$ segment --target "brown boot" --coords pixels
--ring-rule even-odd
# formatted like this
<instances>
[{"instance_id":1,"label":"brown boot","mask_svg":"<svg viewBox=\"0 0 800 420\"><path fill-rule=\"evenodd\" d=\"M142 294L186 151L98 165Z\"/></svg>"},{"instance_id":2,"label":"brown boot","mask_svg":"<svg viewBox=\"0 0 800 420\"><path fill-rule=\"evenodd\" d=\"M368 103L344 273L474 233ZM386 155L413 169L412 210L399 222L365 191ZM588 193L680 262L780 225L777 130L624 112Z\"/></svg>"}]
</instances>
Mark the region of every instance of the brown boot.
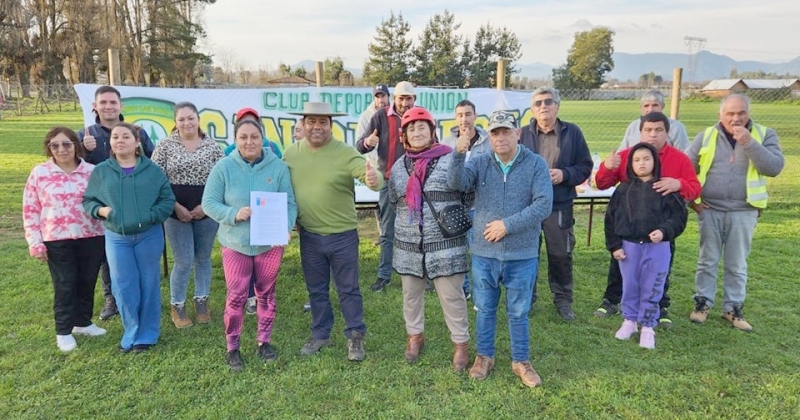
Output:
<instances>
[{"instance_id":1,"label":"brown boot","mask_svg":"<svg viewBox=\"0 0 800 420\"><path fill-rule=\"evenodd\" d=\"M478 380L482 380L486 378L488 374L494 366L494 359L486 356L479 355L477 355L473 365L469 371L469 376L474 379Z\"/></svg>"},{"instance_id":2,"label":"brown boot","mask_svg":"<svg viewBox=\"0 0 800 420\"><path fill-rule=\"evenodd\" d=\"M419 356L420 352L424 346L424 337L422 333L408 336L408 340L407 345L405 349L404 356L408 363L412 363L416 361Z\"/></svg>"},{"instance_id":3,"label":"brown boot","mask_svg":"<svg viewBox=\"0 0 800 420\"><path fill-rule=\"evenodd\" d=\"M459 372L463 370L467 367L469 360L469 341L462 343L453 343L454 345L453 367L456 372Z\"/></svg>"},{"instance_id":4,"label":"brown boot","mask_svg":"<svg viewBox=\"0 0 800 420\"><path fill-rule=\"evenodd\" d=\"M541 378L529 362L512 362L512 370L516 375L520 377L521 381L527 386L532 388L534 387L541 386L542 382Z\"/></svg>"},{"instance_id":5,"label":"brown boot","mask_svg":"<svg viewBox=\"0 0 800 420\"><path fill-rule=\"evenodd\" d=\"M175 326L180 329L191 327L193 324L191 320L187 315L185 309L185 305L171 304L171 318Z\"/></svg>"},{"instance_id":6,"label":"brown boot","mask_svg":"<svg viewBox=\"0 0 800 420\"><path fill-rule=\"evenodd\" d=\"M197 323L201 324L205 324L211 321L210 312L208 305L208 297L203 298L194 298L195 311Z\"/></svg>"}]
</instances>

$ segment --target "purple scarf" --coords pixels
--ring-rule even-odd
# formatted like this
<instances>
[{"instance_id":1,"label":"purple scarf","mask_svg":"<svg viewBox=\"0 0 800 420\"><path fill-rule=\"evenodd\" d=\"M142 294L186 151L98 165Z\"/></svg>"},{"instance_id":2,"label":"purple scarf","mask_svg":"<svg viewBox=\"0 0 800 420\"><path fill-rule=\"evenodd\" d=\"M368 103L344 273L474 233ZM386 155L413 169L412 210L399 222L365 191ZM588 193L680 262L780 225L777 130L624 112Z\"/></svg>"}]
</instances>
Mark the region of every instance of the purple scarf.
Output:
<instances>
[{"instance_id":1,"label":"purple scarf","mask_svg":"<svg viewBox=\"0 0 800 420\"><path fill-rule=\"evenodd\" d=\"M422 190L428 166L431 161L447 154L451 153L453 149L449 146L438 143L434 143L431 147L419 152L413 152L406 150L405 155L411 159L414 165L412 173L410 174L406 189L406 194L405 199L410 212L411 220L416 216L421 226L422 224Z\"/></svg>"}]
</instances>

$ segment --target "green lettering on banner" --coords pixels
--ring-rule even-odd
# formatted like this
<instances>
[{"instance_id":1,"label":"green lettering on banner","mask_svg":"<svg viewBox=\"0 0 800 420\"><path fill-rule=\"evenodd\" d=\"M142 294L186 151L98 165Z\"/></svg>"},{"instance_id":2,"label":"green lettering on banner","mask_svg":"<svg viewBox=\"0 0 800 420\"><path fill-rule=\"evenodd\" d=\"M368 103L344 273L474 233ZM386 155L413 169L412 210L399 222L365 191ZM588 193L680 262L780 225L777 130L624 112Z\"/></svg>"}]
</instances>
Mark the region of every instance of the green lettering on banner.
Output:
<instances>
[{"instance_id":1,"label":"green lettering on banner","mask_svg":"<svg viewBox=\"0 0 800 420\"><path fill-rule=\"evenodd\" d=\"M211 138L219 139L220 138L228 138L228 121L221 111L213 109L201 109L198 115L201 123L201 127L205 126L205 130Z\"/></svg>"},{"instance_id":2,"label":"green lettering on banner","mask_svg":"<svg viewBox=\"0 0 800 420\"><path fill-rule=\"evenodd\" d=\"M453 113L455 110L456 104L462 100L468 98L468 92L464 90L455 91L451 90L437 90L433 91L425 91L420 93L417 98L416 105L424 107L433 113Z\"/></svg>"},{"instance_id":3,"label":"green lettering on banner","mask_svg":"<svg viewBox=\"0 0 800 420\"><path fill-rule=\"evenodd\" d=\"M301 111L304 105L309 99L309 94L306 92L290 92L264 92L264 108L267 110L275 110L289 112Z\"/></svg>"},{"instance_id":4,"label":"green lettering on banner","mask_svg":"<svg viewBox=\"0 0 800 420\"><path fill-rule=\"evenodd\" d=\"M293 134L294 128L297 123L297 121L291 118L279 118L279 124L281 132L281 136L269 140L272 140L279 144L282 151L293 142ZM288 143L284 141L286 139Z\"/></svg>"},{"instance_id":5,"label":"green lettering on banner","mask_svg":"<svg viewBox=\"0 0 800 420\"><path fill-rule=\"evenodd\" d=\"M276 99L278 94L275 92L265 92L264 95L264 108L269 110L273 110L277 108L277 99Z\"/></svg>"}]
</instances>

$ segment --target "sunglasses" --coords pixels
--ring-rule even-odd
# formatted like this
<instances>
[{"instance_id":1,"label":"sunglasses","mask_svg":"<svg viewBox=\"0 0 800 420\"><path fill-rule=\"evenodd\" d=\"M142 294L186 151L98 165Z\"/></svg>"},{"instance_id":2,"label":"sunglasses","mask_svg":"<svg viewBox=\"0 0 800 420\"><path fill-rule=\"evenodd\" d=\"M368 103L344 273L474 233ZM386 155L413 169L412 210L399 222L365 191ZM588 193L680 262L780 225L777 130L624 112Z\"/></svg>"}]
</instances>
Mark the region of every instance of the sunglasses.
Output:
<instances>
[{"instance_id":1,"label":"sunglasses","mask_svg":"<svg viewBox=\"0 0 800 420\"><path fill-rule=\"evenodd\" d=\"M533 102L534 107L541 107L544 103L544 105L549 106L555 103L554 99L550 98L546 98L548 99L541 100L537 100Z\"/></svg>"},{"instance_id":2,"label":"sunglasses","mask_svg":"<svg viewBox=\"0 0 800 420\"><path fill-rule=\"evenodd\" d=\"M48 144L48 148L53 151L55 151L62 147L66 150L68 150L74 147L74 144L71 142L51 142L49 143Z\"/></svg>"}]
</instances>

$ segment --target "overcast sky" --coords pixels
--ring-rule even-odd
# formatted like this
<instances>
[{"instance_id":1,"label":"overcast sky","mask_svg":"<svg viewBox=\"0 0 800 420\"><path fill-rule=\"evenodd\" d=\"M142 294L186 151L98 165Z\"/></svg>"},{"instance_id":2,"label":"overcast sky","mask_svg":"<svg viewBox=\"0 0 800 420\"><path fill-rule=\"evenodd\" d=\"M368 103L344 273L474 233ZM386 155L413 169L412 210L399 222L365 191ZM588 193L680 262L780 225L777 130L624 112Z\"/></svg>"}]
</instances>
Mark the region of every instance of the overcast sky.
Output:
<instances>
[{"instance_id":1,"label":"overcast sky","mask_svg":"<svg viewBox=\"0 0 800 420\"><path fill-rule=\"evenodd\" d=\"M306 59L321 61L328 57L341 56L346 66L361 68L368 55L367 46L373 39L376 27L393 12L402 14L411 27L414 43L432 15L449 9L462 24L459 33L472 38L481 24L505 27L516 33L522 45L522 64L538 62L557 65L564 63L575 32L605 25L615 31L614 44L616 52L637 53L653 52L686 53L687 49L683 37L690 36L707 38L706 50L741 60L776 62L790 61L800 55L800 27L797 22L800 11L800 0L663 0L659 2L620 0L535 0L526 2L501 0L415 0L393 1L358 0L343 1L307 0L282 1L262 0L219 0L205 9L205 24L208 37L204 48L218 57L226 51L249 68L275 67L281 62L292 64Z\"/></svg>"}]
</instances>

